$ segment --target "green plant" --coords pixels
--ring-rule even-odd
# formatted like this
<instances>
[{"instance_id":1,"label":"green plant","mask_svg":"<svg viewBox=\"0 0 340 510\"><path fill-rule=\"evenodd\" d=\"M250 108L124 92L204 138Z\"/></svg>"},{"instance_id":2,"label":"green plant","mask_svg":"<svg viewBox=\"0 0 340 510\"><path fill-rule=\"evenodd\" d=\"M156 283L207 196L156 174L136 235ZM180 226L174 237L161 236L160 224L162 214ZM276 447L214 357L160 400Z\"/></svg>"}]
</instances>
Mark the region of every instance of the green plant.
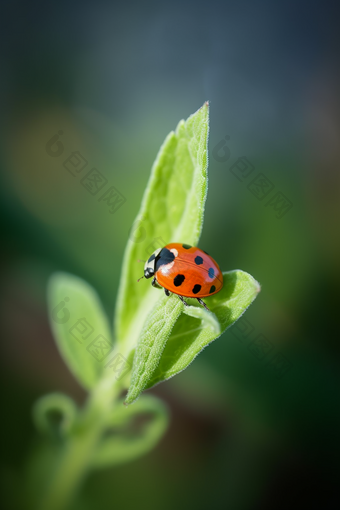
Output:
<instances>
[{"instance_id":1,"label":"green plant","mask_svg":"<svg viewBox=\"0 0 340 510\"><path fill-rule=\"evenodd\" d=\"M37 427L50 437L53 453L45 462L43 491L40 495L40 509L57 510L66 508L85 475L92 470L129 461L149 451L163 435L168 423L168 413L165 404L154 396L140 394L145 390L175 375L186 368L205 346L217 338L240 317L259 292L259 284L248 274L239 270L224 272L224 287L220 292L206 299L211 312L204 309L194 300L187 300L192 306L185 308L176 295L167 297L152 288L149 282L136 283L142 269L136 260L146 258L149 242L160 237L165 244L172 241L197 245L201 233L207 189L207 151L209 108L206 102L203 107L185 121L181 121L176 130L168 135L156 159L135 225L140 232L139 238L128 242L125 254L115 316L113 334L97 294L86 282L69 274L59 273L52 276L48 289L48 301L51 326L59 349L73 374L89 393L87 403L82 410L66 395L54 394L41 398L34 407L34 417ZM134 420L142 414L146 414L150 417L136 433L125 434L127 428L133 429Z\"/></svg>"}]
</instances>

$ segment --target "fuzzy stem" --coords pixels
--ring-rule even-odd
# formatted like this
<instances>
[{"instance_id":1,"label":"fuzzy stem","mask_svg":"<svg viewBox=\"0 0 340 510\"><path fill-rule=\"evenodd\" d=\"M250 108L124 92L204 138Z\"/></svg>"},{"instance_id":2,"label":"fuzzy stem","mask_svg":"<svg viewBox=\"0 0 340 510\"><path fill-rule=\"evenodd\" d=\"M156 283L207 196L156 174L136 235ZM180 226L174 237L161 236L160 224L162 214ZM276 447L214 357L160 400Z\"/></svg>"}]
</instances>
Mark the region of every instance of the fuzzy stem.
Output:
<instances>
[{"instance_id":1,"label":"fuzzy stem","mask_svg":"<svg viewBox=\"0 0 340 510\"><path fill-rule=\"evenodd\" d=\"M107 379L100 382L98 386L94 388L90 395L83 411L75 428L70 436L66 441L50 481L43 496L39 506L39 510L66 510L72 501L82 481L90 469L92 456L106 423L108 415L112 410L113 403L117 401L120 393L120 387L109 385Z\"/></svg>"}]
</instances>

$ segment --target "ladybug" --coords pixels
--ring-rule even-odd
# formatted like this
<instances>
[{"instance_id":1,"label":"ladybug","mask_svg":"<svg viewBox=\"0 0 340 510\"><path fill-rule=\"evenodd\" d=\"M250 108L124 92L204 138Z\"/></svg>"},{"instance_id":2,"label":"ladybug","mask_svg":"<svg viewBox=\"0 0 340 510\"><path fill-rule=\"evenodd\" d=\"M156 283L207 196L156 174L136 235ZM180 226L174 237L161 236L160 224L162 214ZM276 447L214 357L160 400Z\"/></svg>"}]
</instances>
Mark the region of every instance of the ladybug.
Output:
<instances>
[{"instance_id":1,"label":"ladybug","mask_svg":"<svg viewBox=\"0 0 340 510\"><path fill-rule=\"evenodd\" d=\"M223 286L223 275L218 265L210 255L198 248L187 244L175 243L171 243L162 248L157 249L149 258L145 264L144 269L144 275L138 281L142 278L148 279L152 277L152 286L160 288L164 288L164 292L168 296L172 293L177 294L185 306L189 306L183 297L192 298L196 298L200 304L209 310L201 298L215 294L221 290Z\"/></svg>"}]
</instances>

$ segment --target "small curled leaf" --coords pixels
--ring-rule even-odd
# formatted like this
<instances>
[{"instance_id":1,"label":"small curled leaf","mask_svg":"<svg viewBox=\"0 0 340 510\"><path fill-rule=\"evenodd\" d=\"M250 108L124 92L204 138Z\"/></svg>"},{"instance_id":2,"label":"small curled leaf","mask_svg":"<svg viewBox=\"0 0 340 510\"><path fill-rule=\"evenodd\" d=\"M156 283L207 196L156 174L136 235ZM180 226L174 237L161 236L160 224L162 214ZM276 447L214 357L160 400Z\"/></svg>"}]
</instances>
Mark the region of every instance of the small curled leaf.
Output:
<instances>
[{"instance_id":1,"label":"small curled leaf","mask_svg":"<svg viewBox=\"0 0 340 510\"><path fill-rule=\"evenodd\" d=\"M113 408L107 421L106 432L98 445L92 460L92 467L99 468L118 465L135 459L143 455L155 447L166 431L169 421L168 410L165 404L158 398L148 395L144 395L135 405L127 408L121 405Z\"/></svg>"},{"instance_id":2,"label":"small curled leaf","mask_svg":"<svg viewBox=\"0 0 340 510\"><path fill-rule=\"evenodd\" d=\"M72 399L65 395L60 393L53 393L42 397L34 404L32 414L33 412L33 420L38 430L52 438L59 438L64 437L69 434L77 416L77 409L76 405Z\"/></svg>"}]
</instances>

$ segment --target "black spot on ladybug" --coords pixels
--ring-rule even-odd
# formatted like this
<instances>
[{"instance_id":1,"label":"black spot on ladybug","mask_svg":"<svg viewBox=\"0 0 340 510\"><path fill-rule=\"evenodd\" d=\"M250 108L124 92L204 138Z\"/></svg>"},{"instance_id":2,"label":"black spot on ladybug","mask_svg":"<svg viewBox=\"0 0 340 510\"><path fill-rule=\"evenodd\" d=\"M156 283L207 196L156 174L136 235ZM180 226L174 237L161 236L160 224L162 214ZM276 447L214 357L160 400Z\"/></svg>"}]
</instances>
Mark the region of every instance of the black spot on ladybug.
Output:
<instances>
[{"instance_id":1,"label":"black spot on ladybug","mask_svg":"<svg viewBox=\"0 0 340 510\"><path fill-rule=\"evenodd\" d=\"M216 288L213 284L210 289L209 293L211 293L215 292Z\"/></svg>"},{"instance_id":2,"label":"black spot on ladybug","mask_svg":"<svg viewBox=\"0 0 340 510\"><path fill-rule=\"evenodd\" d=\"M201 285L197 284L196 283L192 290L193 293L196 294L201 290Z\"/></svg>"},{"instance_id":3,"label":"black spot on ladybug","mask_svg":"<svg viewBox=\"0 0 340 510\"><path fill-rule=\"evenodd\" d=\"M150 262L154 260L155 259L155 255L153 253L148 260L148 262Z\"/></svg>"},{"instance_id":4,"label":"black spot on ladybug","mask_svg":"<svg viewBox=\"0 0 340 510\"><path fill-rule=\"evenodd\" d=\"M196 264L199 265L203 264L203 260L202 257L198 256L196 256L195 261Z\"/></svg>"},{"instance_id":5,"label":"black spot on ladybug","mask_svg":"<svg viewBox=\"0 0 340 510\"><path fill-rule=\"evenodd\" d=\"M185 249L189 249L193 246L186 244L182 244L183 248Z\"/></svg>"},{"instance_id":6,"label":"black spot on ladybug","mask_svg":"<svg viewBox=\"0 0 340 510\"><path fill-rule=\"evenodd\" d=\"M166 265L174 261L175 257L173 253L169 250L167 248L163 248L159 254L156 259L156 267L155 265L156 272L162 265Z\"/></svg>"},{"instance_id":7,"label":"black spot on ladybug","mask_svg":"<svg viewBox=\"0 0 340 510\"><path fill-rule=\"evenodd\" d=\"M177 288L178 287L182 284L185 279L185 276L181 274L178 274L174 279L174 284Z\"/></svg>"},{"instance_id":8,"label":"black spot on ladybug","mask_svg":"<svg viewBox=\"0 0 340 510\"><path fill-rule=\"evenodd\" d=\"M214 270L213 268L209 268L208 273L208 274L210 278L214 278L215 275Z\"/></svg>"}]
</instances>

